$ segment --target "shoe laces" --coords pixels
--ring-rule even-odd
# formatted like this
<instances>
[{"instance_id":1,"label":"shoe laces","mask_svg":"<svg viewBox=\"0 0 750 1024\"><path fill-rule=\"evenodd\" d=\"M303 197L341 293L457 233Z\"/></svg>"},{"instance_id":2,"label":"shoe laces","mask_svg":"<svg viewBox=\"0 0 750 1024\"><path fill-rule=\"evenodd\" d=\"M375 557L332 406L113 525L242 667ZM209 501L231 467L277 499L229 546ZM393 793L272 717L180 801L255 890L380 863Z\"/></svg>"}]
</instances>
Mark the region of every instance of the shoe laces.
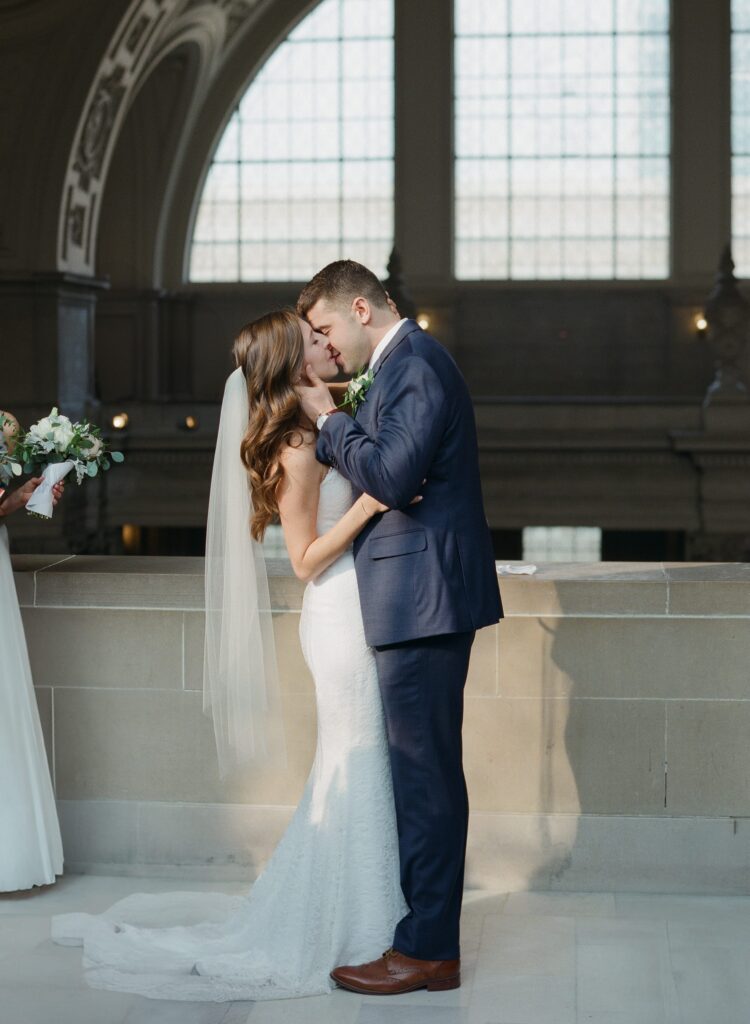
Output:
<instances>
[{"instance_id":1,"label":"shoe laces","mask_svg":"<svg viewBox=\"0 0 750 1024\"><path fill-rule=\"evenodd\" d=\"M388 948L390 949L385 950L383 954L382 953L383 958L387 959L397 955L397 951L392 947Z\"/></svg>"}]
</instances>

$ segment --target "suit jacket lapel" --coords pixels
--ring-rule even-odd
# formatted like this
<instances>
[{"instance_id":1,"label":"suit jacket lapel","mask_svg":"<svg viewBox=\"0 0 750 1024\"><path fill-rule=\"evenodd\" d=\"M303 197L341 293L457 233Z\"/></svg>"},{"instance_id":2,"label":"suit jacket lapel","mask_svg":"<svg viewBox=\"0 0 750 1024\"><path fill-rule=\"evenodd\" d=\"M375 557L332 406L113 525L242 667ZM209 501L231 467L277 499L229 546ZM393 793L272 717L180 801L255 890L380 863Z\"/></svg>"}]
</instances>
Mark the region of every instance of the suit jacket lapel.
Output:
<instances>
[{"instance_id":1,"label":"suit jacket lapel","mask_svg":"<svg viewBox=\"0 0 750 1024\"><path fill-rule=\"evenodd\" d=\"M418 327L417 323L412 319L407 319L387 346L385 350L382 354L374 370L372 387L374 387L375 379L385 362L406 337L413 329ZM367 400L356 408L354 416L355 421L359 419L360 413L366 408Z\"/></svg>"},{"instance_id":2,"label":"suit jacket lapel","mask_svg":"<svg viewBox=\"0 0 750 1024\"><path fill-rule=\"evenodd\" d=\"M393 352L403 341L406 336L418 326L413 319L407 319L383 352L374 370L374 377L376 377L383 365Z\"/></svg>"}]
</instances>

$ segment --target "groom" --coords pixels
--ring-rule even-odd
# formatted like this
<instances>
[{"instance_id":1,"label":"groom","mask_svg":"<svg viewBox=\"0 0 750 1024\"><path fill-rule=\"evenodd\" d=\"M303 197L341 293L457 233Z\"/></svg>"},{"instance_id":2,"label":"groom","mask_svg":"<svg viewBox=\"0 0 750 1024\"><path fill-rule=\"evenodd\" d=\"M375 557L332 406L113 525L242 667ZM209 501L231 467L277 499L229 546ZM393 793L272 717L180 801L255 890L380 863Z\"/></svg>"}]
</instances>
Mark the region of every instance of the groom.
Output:
<instances>
[{"instance_id":1,"label":"groom","mask_svg":"<svg viewBox=\"0 0 750 1024\"><path fill-rule=\"evenodd\" d=\"M399 842L401 885L410 912L396 926L392 948L371 964L338 967L331 975L340 986L361 993L392 994L420 989L451 989L460 985L459 930L469 806L462 766L463 692L475 630L498 621L502 612L489 529L483 509L474 414L467 386L450 354L412 320L398 320L376 275L354 261L338 261L322 269L303 289L296 311L325 336L339 366L349 377L368 366L373 378L353 419L337 410L327 386L307 367L311 387L299 388L304 410L318 428L317 458L345 475L359 492L369 493L391 509L370 521L354 543L354 557L367 642L374 648L390 752ZM424 496L419 504L409 505L418 492Z\"/></svg>"}]
</instances>

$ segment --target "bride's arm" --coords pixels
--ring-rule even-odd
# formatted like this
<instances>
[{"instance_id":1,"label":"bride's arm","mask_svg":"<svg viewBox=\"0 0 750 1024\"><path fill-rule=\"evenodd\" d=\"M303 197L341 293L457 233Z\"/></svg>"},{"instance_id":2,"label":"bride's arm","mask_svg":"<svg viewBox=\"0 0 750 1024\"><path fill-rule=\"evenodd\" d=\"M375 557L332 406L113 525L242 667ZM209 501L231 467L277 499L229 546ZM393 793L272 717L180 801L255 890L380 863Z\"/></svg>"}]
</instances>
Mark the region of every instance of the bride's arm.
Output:
<instances>
[{"instance_id":1,"label":"bride's arm","mask_svg":"<svg viewBox=\"0 0 750 1024\"><path fill-rule=\"evenodd\" d=\"M279 514L287 548L295 575L304 582L313 579L334 562L347 548L371 518L379 512L385 511L386 507L367 495L362 495L331 529L319 537L316 526L322 467L315 457L313 448L307 444L298 448L286 448L281 457L284 473L278 496Z\"/></svg>"}]
</instances>

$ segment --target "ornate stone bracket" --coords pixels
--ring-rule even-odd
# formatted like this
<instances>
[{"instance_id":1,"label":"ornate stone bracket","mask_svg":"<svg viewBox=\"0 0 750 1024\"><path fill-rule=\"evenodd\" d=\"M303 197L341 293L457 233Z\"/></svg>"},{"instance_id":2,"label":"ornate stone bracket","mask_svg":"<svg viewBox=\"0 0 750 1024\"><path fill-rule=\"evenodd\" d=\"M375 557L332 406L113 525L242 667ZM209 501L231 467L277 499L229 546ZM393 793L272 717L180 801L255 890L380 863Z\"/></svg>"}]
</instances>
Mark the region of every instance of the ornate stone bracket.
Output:
<instances>
[{"instance_id":1,"label":"ornate stone bracket","mask_svg":"<svg viewBox=\"0 0 750 1024\"><path fill-rule=\"evenodd\" d=\"M730 247L728 244L722 255L714 285L706 303L705 316L708 326L708 342L713 352L715 363L715 376L706 393L703 405L705 414L718 406L748 406L750 398L746 382L742 378L740 367L750 332L750 304L739 291Z\"/></svg>"}]
</instances>

